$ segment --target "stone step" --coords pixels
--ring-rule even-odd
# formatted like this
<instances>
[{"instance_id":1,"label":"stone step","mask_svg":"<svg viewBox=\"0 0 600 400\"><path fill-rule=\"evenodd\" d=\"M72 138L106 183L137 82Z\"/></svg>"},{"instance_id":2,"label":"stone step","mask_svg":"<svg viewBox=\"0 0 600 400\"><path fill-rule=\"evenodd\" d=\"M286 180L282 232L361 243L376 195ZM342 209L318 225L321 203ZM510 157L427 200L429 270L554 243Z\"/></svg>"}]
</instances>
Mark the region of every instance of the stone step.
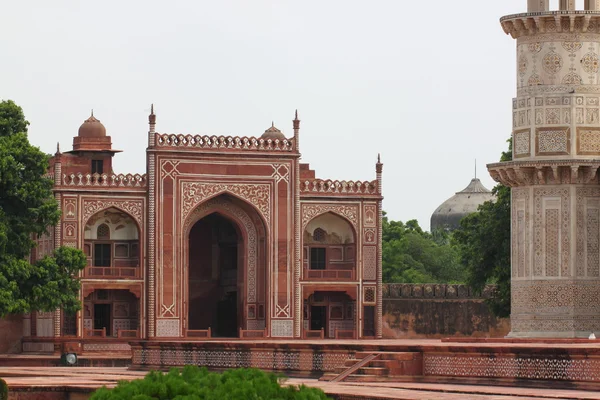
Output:
<instances>
[{"instance_id":1,"label":"stone step","mask_svg":"<svg viewBox=\"0 0 600 400\"><path fill-rule=\"evenodd\" d=\"M378 376L388 376L389 372L389 369L384 367L373 367L367 366L369 367L362 367L358 369L357 374L361 375Z\"/></svg>"},{"instance_id":2,"label":"stone step","mask_svg":"<svg viewBox=\"0 0 600 400\"><path fill-rule=\"evenodd\" d=\"M368 375L356 374L352 374L345 378L344 382L384 382L389 381L389 378L388 378L384 376Z\"/></svg>"}]
</instances>

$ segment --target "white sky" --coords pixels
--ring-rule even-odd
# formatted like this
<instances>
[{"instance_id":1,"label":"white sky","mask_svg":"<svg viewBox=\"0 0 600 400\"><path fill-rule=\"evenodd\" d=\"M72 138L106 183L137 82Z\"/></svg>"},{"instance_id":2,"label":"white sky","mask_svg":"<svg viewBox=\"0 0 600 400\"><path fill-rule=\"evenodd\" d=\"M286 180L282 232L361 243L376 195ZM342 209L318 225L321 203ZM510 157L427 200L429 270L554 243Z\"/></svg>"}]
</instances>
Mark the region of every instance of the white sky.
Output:
<instances>
[{"instance_id":1,"label":"white sky","mask_svg":"<svg viewBox=\"0 0 600 400\"><path fill-rule=\"evenodd\" d=\"M48 153L53 153L59 140L63 151L71 148L72 139L92 108L113 139L113 147L125 151L114 158L115 173L144 172L148 108L154 102L159 132L258 136L274 122L290 137L294 110L300 114L302 162L309 162L320 178L363 180L374 179L377 152L384 163L384 208L393 220L417 219L423 228L429 229L429 218L438 205L469 184L477 157L478 175L490 190L494 185L484 165L498 160L511 132L511 100L515 93L515 42L500 29L499 17L526 11L526 0L367 0L221 0L217 1L113 0L3 1L0 11L0 99L12 99L22 106L30 123L30 141Z\"/></svg>"}]
</instances>

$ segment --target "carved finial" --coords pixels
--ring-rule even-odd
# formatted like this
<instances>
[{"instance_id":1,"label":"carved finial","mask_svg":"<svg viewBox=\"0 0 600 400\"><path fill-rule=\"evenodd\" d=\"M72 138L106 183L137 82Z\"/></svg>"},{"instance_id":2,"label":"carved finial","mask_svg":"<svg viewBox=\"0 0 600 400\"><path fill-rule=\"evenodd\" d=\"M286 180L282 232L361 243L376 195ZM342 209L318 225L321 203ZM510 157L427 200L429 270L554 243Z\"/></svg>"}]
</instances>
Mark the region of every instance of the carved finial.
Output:
<instances>
[{"instance_id":1,"label":"carved finial","mask_svg":"<svg viewBox=\"0 0 600 400\"><path fill-rule=\"evenodd\" d=\"M94 117L93 109L91 109L91 117Z\"/></svg>"},{"instance_id":2,"label":"carved finial","mask_svg":"<svg viewBox=\"0 0 600 400\"><path fill-rule=\"evenodd\" d=\"M474 173L474 178L477 179L477 162L475 158Z\"/></svg>"},{"instance_id":3,"label":"carved finial","mask_svg":"<svg viewBox=\"0 0 600 400\"><path fill-rule=\"evenodd\" d=\"M381 163L380 153L378 153L377 159L377 163Z\"/></svg>"},{"instance_id":4,"label":"carved finial","mask_svg":"<svg viewBox=\"0 0 600 400\"><path fill-rule=\"evenodd\" d=\"M274 128L274 121L272 121L272 128Z\"/></svg>"},{"instance_id":5,"label":"carved finial","mask_svg":"<svg viewBox=\"0 0 600 400\"><path fill-rule=\"evenodd\" d=\"M150 114L148 118L149 118L149 124L155 124L156 122L156 116L154 112L154 106L152 102L151 107Z\"/></svg>"},{"instance_id":6,"label":"carved finial","mask_svg":"<svg viewBox=\"0 0 600 400\"><path fill-rule=\"evenodd\" d=\"M295 118L293 121L293 127L295 131L295 133L299 133L298 132L300 128L300 121L298 118L298 111L296 108L295 113Z\"/></svg>"},{"instance_id":7,"label":"carved finial","mask_svg":"<svg viewBox=\"0 0 600 400\"><path fill-rule=\"evenodd\" d=\"M58 141L57 143L57 147L56 154L59 155L61 154L60 149L60 145Z\"/></svg>"}]
</instances>

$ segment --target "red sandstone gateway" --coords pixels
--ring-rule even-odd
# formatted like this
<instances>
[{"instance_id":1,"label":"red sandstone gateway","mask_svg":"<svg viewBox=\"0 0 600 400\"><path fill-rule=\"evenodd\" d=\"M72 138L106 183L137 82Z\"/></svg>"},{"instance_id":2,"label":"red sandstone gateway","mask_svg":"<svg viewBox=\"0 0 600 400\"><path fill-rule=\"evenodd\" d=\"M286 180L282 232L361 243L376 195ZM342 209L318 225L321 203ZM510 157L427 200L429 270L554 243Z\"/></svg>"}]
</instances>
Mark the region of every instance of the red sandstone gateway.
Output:
<instances>
[{"instance_id":1,"label":"red sandstone gateway","mask_svg":"<svg viewBox=\"0 0 600 400\"><path fill-rule=\"evenodd\" d=\"M56 197L62 207L62 220L51 235L42 238L32 258L41 258L60 245L84 249L89 264L81 276L83 310L74 317L60 312L28 315L23 351L55 351L55 344L64 343L62 351L128 350L130 340L204 340L208 338L381 338L381 162L376 163L376 179L371 182L318 180L308 164L300 164L299 137L300 123L297 114L293 122L294 135L289 139L273 125L261 137L235 137L164 134L155 131L156 116L152 108L149 123L146 175L114 174L111 162L116 153L104 126L93 115L82 124L69 152L57 152L50 162Z\"/></svg>"}]
</instances>

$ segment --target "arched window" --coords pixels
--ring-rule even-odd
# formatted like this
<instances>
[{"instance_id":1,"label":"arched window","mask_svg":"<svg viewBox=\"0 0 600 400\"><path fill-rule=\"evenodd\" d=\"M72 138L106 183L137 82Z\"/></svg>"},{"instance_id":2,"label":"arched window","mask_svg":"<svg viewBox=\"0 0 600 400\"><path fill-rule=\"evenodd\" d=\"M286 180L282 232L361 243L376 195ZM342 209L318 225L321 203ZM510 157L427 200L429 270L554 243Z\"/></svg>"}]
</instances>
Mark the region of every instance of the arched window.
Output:
<instances>
[{"instance_id":1,"label":"arched window","mask_svg":"<svg viewBox=\"0 0 600 400\"><path fill-rule=\"evenodd\" d=\"M313 240L317 242L324 242L326 239L326 233L323 229L319 228L316 228L313 233Z\"/></svg>"},{"instance_id":2,"label":"arched window","mask_svg":"<svg viewBox=\"0 0 600 400\"><path fill-rule=\"evenodd\" d=\"M108 225L104 224L102 224L98 226L97 231L97 239L100 240L109 240L110 238L110 231Z\"/></svg>"}]
</instances>

